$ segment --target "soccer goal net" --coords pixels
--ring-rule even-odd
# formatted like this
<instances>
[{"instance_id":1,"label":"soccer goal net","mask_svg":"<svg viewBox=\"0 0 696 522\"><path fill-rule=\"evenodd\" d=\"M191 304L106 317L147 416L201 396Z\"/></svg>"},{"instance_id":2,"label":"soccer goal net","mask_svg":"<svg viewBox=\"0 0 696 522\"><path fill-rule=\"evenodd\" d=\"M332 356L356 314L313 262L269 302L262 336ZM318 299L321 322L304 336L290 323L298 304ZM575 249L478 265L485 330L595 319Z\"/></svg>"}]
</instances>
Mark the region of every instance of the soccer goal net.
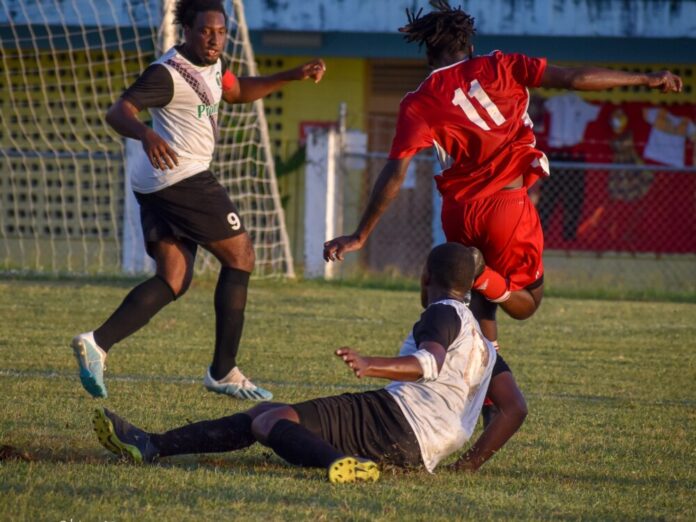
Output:
<instances>
[{"instance_id":1,"label":"soccer goal net","mask_svg":"<svg viewBox=\"0 0 696 522\"><path fill-rule=\"evenodd\" d=\"M0 264L1 270L103 274L146 270L148 266L143 250L136 203L129 190L125 173L137 163L141 148L125 141L106 125L104 115L109 106L162 51L162 34L171 28L173 0L34 0L3 0L0 4ZM212 168L231 195L255 244L257 259L256 275L293 275L293 266L276 182L262 102L252 104L223 106L220 115L220 139ZM244 18L242 0L228 0L229 29L225 57L237 75L256 75L256 66ZM211 265L209 257L201 256L197 269L204 270Z\"/></svg>"}]
</instances>

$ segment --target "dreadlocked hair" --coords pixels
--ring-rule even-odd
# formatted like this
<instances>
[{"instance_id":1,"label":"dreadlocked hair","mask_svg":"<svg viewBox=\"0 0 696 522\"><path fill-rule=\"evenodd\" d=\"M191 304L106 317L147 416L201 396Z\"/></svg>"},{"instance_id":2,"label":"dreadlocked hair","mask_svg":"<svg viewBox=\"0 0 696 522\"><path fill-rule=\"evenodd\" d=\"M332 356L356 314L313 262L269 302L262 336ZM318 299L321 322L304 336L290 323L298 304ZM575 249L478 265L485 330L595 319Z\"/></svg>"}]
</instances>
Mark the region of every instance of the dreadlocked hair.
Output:
<instances>
[{"instance_id":1,"label":"dreadlocked hair","mask_svg":"<svg viewBox=\"0 0 696 522\"><path fill-rule=\"evenodd\" d=\"M408 43L417 42L420 49L424 43L430 56L439 56L444 50L452 53L463 51L468 51L472 44L475 33L474 18L465 12L460 7L452 8L447 0L431 0L430 4L435 9L424 16L421 16L423 9L417 11L406 9L408 24L400 28L400 32L405 33L404 37Z\"/></svg>"},{"instance_id":2,"label":"dreadlocked hair","mask_svg":"<svg viewBox=\"0 0 696 522\"><path fill-rule=\"evenodd\" d=\"M216 11L221 13L227 18L222 0L178 0L175 6L175 23L183 27L192 27L198 13L210 11Z\"/></svg>"}]
</instances>

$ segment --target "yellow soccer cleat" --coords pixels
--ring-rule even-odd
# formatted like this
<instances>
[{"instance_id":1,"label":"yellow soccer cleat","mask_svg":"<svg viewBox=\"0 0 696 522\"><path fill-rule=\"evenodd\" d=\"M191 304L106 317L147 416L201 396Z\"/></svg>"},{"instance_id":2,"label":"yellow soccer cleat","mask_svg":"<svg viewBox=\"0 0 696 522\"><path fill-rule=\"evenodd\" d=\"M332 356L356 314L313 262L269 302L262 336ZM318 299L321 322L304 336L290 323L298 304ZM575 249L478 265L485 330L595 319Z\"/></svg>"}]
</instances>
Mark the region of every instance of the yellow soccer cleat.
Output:
<instances>
[{"instance_id":1,"label":"yellow soccer cleat","mask_svg":"<svg viewBox=\"0 0 696 522\"><path fill-rule=\"evenodd\" d=\"M158 457L158 450L151 442L149 434L132 425L104 407L95 410L95 414L93 420L94 430L101 445L108 450L120 457L135 463L152 462Z\"/></svg>"},{"instance_id":2,"label":"yellow soccer cleat","mask_svg":"<svg viewBox=\"0 0 696 522\"><path fill-rule=\"evenodd\" d=\"M344 457L333 462L328 469L328 477L330 482L335 484L350 483L358 481L363 481L376 482L380 476L379 466L374 462L370 460L353 457Z\"/></svg>"}]
</instances>

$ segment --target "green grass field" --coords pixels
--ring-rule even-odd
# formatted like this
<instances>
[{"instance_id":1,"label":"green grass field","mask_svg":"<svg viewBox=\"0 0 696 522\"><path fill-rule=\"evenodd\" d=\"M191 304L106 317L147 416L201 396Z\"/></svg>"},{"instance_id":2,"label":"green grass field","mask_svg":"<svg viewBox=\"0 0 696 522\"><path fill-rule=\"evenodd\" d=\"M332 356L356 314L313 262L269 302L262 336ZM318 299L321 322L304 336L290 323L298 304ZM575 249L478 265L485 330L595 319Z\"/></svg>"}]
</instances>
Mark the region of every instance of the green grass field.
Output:
<instances>
[{"instance_id":1,"label":"green grass field","mask_svg":"<svg viewBox=\"0 0 696 522\"><path fill-rule=\"evenodd\" d=\"M139 466L118 462L100 446L91 430L91 410L103 404L150 430L162 430L183 423L242 410L249 405L205 392L202 376L213 350L212 281L197 282L186 297L165 309L149 326L111 350L107 375L110 398L102 402L89 398L79 384L69 343L71 335L97 326L122 299L132 281L53 281L0 279L0 442L29 451L35 461L0 461L0 519L5 520L278 520L470 520L497 519L694 520L696 481L696 304L548 298L534 319L522 323L501 319L501 347L528 400L530 415L518 435L476 475L448 472L385 473L380 483L334 486L325 481L324 472L291 467L260 445L239 453L169 459L157 465ZM379 387L380 380L358 381L331 352L336 346L348 344L374 354L393 354L420 312L416 292L343 287L314 283L253 281L239 366L251 377L275 392L277 400L293 402L318 396Z\"/></svg>"}]
</instances>

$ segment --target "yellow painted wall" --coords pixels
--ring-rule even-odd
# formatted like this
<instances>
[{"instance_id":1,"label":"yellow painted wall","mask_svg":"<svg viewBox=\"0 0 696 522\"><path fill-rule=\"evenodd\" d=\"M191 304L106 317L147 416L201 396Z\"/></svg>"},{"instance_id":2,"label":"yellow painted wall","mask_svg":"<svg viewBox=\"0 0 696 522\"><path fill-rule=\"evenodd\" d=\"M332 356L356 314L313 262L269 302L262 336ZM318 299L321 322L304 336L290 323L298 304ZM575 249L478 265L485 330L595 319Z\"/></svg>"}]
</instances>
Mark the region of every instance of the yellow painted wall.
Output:
<instances>
[{"instance_id":1,"label":"yellow painted wall","mask_svg":"<svg viewBox=\"0 0 696 522\"><path fill-rule=\"evenodd\" d=\"M338 107L341 102L347 102L351 117L347 124L349 128L363 129L364 121L365 91L366 85L365 76L365 59L326 58L327 71L322 81L318 85L310 81L288 83L280 92L265 98L266 113L270 129L271 139L283 141L283 145L297 141L300 122L310 120L335 121L338 117ZM257 56L260 74L267 75L298 66L314 57Z\"/></svg>"},{"instance_id":2,"label":"yellow painted wall","mask_svg":"<svg viewBox=\"0 0 696 522\"><path fill-rule=\"evenodd\" d=\"M280 164L298 150L299 124L303 121L335 121L338 117L339 103L347 102L348 113L347 128L366 131L368 111L389 112L387 105L378 93L371 93L370 62L366 59L326 58L327 71L323 81L318 86L309 81L289 83L282 91L264 99L274 155L280 159ZM619 70L649 72L668 69L682 76L684 83L684 92L677 94L665 94L642 87L621 88L602 92L583 92L578 94L586 100L620 103L627 101L641 101L659 104L680 103L696 103L696 67L692 64L634 64L607 63L598 65ZM303 260L304 224L304 167L279 178L279 186L284 205L293 254L297 263L301 264ZM260 73L264 75L300 65L314 57L296 57L259 55L257 59ZM551 89L535 89L535 93L544 97L559 95L566 91ZM413 86L395 85L394 108L401 96ZM557 62L562 66L585 66L588 64L576 62ZM422 64L405 59L404 62L416 69ZM393 65L401 60L388 60Z\"/></svg>"},{"instance_id":3,"label":"yellow painted wall","mask_svg":"<svg viewBox=\"0 0 696 522\"><path fill-rule=\"evenodd\" d=\"M364 130L367 81L366 76L366 63L365 59L325 58L327 70L322 81L318 85L310 81L288 83L281 91L266 98L264 103L274 155L279 159L279 165L293 154L299 146L299 124L304 121L338 121L339 103L346 102L348 111L347 128ZM302 264L304 252L304 166L279 178L278 183L285 210L287 228L293 253L296 263ZM292 57L260 55L256 57L261 75L266 75L301 65L315 57Z\"/></svg>"}]
</instances>

